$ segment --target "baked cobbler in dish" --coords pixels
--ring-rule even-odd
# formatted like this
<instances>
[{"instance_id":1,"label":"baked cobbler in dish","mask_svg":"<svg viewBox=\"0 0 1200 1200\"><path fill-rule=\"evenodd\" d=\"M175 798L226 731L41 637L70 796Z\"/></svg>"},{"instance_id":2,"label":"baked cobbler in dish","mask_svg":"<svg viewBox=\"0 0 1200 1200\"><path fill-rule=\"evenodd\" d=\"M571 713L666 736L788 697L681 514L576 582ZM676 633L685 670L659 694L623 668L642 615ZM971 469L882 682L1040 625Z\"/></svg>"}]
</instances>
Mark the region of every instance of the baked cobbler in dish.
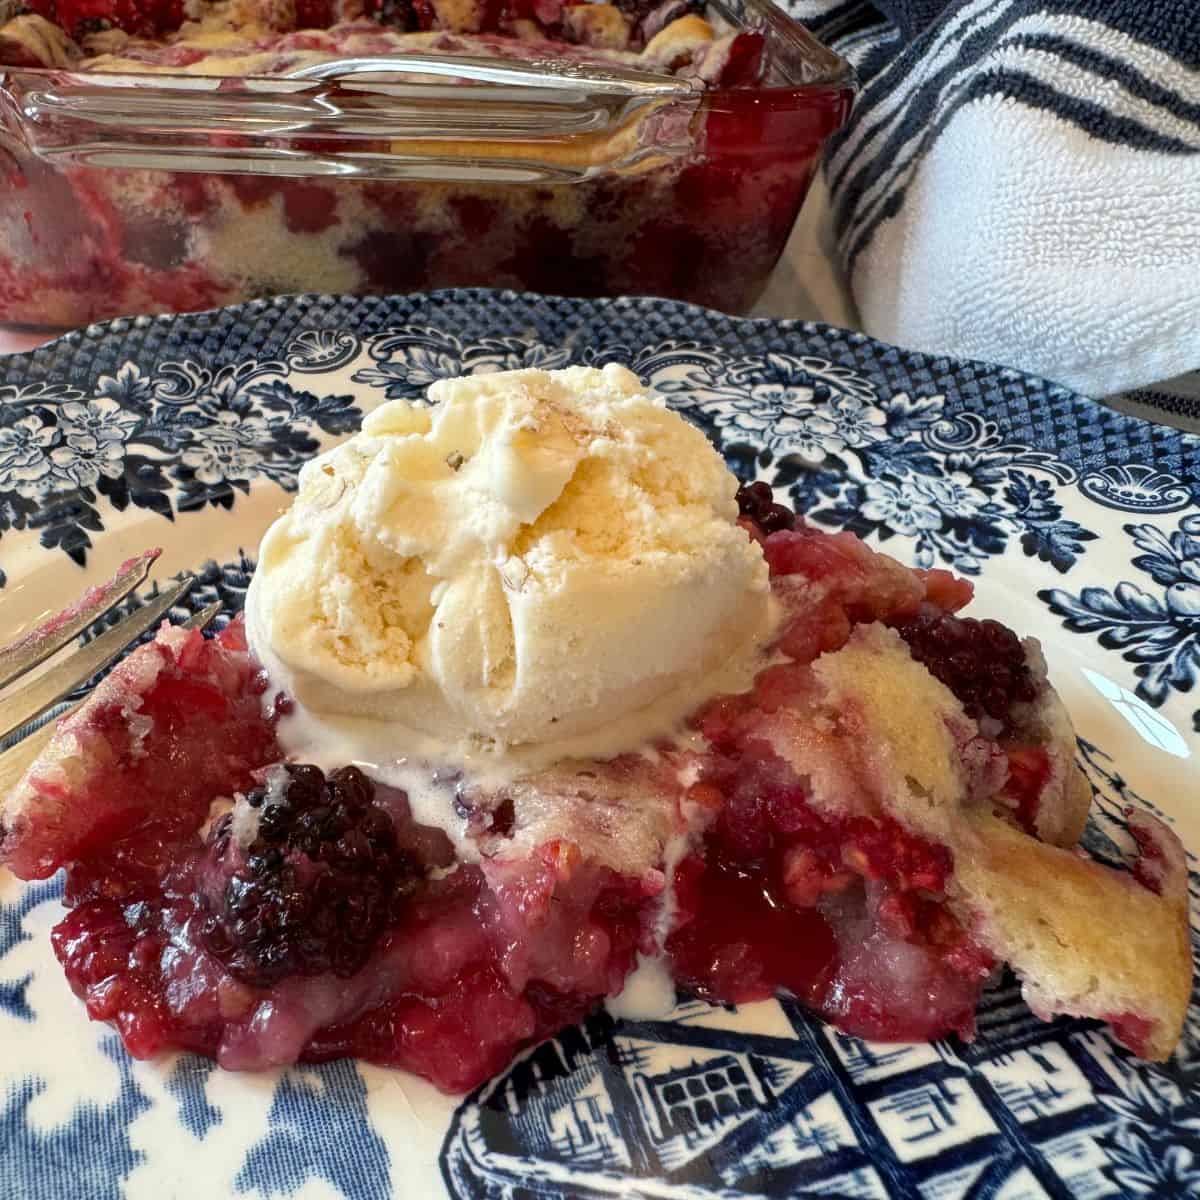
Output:
<instances>
[{"instance_id":1,"label":"baked cobbler in dish","mask_svg":"<svg viewBox=\"0 0 1200 1200\"><path fill-rule=\"evenodd\" d=\"M420 1073L448 1092L471 1088L516 1053L639 983L638 996L677 986L712 1001L739 1003L787 992L846 1033L878 1040L970 1039L984 982L1008 963L1036 1014L1098 1017L1137 1055L1166 1058L1180 1034L1191 982L1185 859L1176 837L1145 812L1128 815L1141 854L1128 872L1095 863L1078 846L1092 794L1074 759L1075 735L1035 641L966 614L972 585L941 570L911 570L846 533L821 533L778 502L763 483L740 486L699 432L614 367L504 373L435 383L429 409L398 400L374 410L357 436L305 466L296 503L265 538L247 612L214 637L170 627L125 658L68 719L3 807L3 861L26 880L65 869L67 914L53 933L54 950L92 1018L113 1024L136 1057L183 1047L238 1070L351 1055Z\"/></svg>"},{"instance_id":2,"label":"baked cobbler in dish","mask_svg":"<svg viewBox=\"0 0 1200 1200\"><path fill-rule=\"evenodd\" d=\"M786 242L824 142L849 114L850 76L820 83L840 60L809 41L770 41L771 17L731 26L691 0L621 0L621 4L523 0L20 0L0 12L0 93L14 115L14 153L0 161L0 321L68 328L125 314L193 311L283 293L385 294L461 286L513 288L566 295L662 294L740 312L755 301ZM561 87L489 87L446 71L465 58L468 77L493 63L560 72ZM443 74L404 72L415 56L437 59ZM393 74L357 76L353 63L381 61ZM658 99L612 79L633 70Z\"/></svg>"}]
</instances>

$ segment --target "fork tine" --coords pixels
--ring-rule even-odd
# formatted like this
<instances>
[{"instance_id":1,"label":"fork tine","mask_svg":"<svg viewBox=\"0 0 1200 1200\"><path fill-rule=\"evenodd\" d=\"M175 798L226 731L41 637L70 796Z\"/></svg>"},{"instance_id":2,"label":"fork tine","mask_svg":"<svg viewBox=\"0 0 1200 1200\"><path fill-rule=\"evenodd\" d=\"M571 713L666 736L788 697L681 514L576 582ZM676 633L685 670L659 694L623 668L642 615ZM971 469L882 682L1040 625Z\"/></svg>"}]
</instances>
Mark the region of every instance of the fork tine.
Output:
<instances>
[{"instance_id":1,"label":"fork tine","mask_svg":"<svg viewBox=\"0 0 1200 1200\"><path fill-rule=\"evenodd\" d=\"M40 755L51 739L60 720L79 707L82 699L8 749L0 753L0 798L8 795L20 780L28 768ZM221 612L221 603L215 602L187 620L183 626L190 629L204 629Z\"/></svg>"},{"instance_id":2,"label":"fork tine","mask_svg":"<svg viewBox=\"0 0 1200 1200\"><path fill-rule=\"evenodd\" d=\"M49 657L71 641L87 627L144 581L159 551L151 549L125 562L112 580L88 590L80 600L14 642L0 649L0 688L4 687Z\"/></svg>"},{"instance_id":3,"label":"fork tine","mask_svg":"<svg viewBox=\"0 0 1200 1200\"><path fill-rule=\"evenodd\" d=\"M210 604L184 622L182 627L191 630L198 629L203 630L218 616L223 606L219 600Z\"/></svg>"},{"instance_id":4,"label":"fork tine","mask_svg":"<svg viewBox=\"0 0 1200 1200\"><path fill-rule=\"evenodd\" d=\"M119 624L103 633L66 659L0 702L0 737L6 736L34 718L79 684L84 682L106 666L135 639L151 626L188 591L194 580L189 576L173 585L132 613Z\"/></svg>"}]
</instances>

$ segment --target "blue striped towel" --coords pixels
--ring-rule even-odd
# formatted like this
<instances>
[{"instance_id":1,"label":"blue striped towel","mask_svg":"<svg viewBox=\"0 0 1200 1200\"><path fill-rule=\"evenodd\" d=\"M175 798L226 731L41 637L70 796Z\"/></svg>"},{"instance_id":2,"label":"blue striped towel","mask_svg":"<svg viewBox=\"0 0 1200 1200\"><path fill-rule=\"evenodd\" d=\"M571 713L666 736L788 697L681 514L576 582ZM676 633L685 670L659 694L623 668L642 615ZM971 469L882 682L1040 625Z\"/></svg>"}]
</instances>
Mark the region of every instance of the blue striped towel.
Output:
<instances>
[{"instance_id":1,"label":"blue striped towel","mask_svg":"<svg viewBox=\"0 0 1200 1200\"><path fill-rule=\"evenodd\" d=\"M837 246L866 331L910 348L1016 365L1096 396L1152 385L1200 368L1200 0L826 0L779 0L820 38L853 62L863 87L851 122L832 147L826 164Z\"/></svg>"}]
</instances>

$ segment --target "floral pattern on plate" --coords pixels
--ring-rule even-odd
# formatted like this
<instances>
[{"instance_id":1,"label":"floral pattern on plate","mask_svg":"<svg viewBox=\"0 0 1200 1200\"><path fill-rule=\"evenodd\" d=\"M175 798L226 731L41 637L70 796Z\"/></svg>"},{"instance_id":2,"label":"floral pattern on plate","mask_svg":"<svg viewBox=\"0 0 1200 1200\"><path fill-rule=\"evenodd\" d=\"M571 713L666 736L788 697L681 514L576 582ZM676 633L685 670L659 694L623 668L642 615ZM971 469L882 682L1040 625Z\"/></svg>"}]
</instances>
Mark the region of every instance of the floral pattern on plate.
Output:
<instances>
[{"instance_id":1,"label":"floral pattern on plate","mask_svg":"<svg viewBox=\"0 0 1200 1200\"><path fill-rule=\"evenodd\" d=\"M314 431L338 436L357 429L362 415L349 395L319 397L281 382L270 364L235 365L215 371L184 360L150 374L128 361L113 375L101 375L88 390L49 384L0 389L0 531L36 529L43 547L58 548L83 565L94 534L104 531L103 506L121 512L131 505L168 518L210 505L228 508L261 476L292 490L299 467L319 449Z\"/></svg>"},{"instance_id":2,"label":"floral pattern on plate","mask_svg":"<svg viewBox=\"0 0 1200 1200\"><path fill-rule=\"evenodd\" d=\"M1125 525L1124 530L1143 553L1132 559L1132 565L1149 575L1159 588L1155 593L1126 580L1111 590L1091 586L1074 595L1063 589L1052 589L1038 594L1073 632L1099 634L1100 646L1120 651L1124 660L1136 664L1137 694L1153 706L1161 705L1171 692L1188 693L1200 677L1200 515L1184 516L1175 530L1169 533L1152 524ZM1200 710L1193 715L1193 725L1200 732Z\"/></svg>"}]
</instances>

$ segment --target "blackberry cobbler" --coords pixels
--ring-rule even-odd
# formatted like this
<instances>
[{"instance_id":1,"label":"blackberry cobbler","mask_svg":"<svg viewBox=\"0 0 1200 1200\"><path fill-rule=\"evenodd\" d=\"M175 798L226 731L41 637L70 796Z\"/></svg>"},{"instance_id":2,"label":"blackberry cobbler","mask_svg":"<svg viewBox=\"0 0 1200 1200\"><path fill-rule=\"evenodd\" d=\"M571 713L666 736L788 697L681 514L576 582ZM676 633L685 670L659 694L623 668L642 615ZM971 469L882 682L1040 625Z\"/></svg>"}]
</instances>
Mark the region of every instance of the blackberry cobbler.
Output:
<instances>
[{"instance_id":1,"label":"blackberry cobbler","mask_svg":"<svg viewBox=\"0 0 1200 1200\"><path fill-rule=\"evenodd\" d=\"M369 414L362 433L305 467L296 504L265 537L247 613L212 638L167 625L104 680L3 804L3 860L23 879L65 869L67 914L53 933L54 949L91 1018L110 1022L139 1058L182 1047L243 1069L351 1055L420 1073L448 1092L467 1089L504 1066L514 1053L619 996L634 972L714 1001L740 1003L787 992L843 1031L878 1040L970 1039L984 982L1007 962L1035 1013L1098 1017L1137 1055L1165 1058L1179 1037L1191 981L1185 861L1177 839L1146 813L1129 814L1141 855L1128 873L1093 862L1077 845L1092 797L1074 759L1074 735L1036 642L963 614L973 589L943 570L910 570L847 533L821 533L778 502L762 482L739 487L701 433L654 399L621 367L508 373L435 383L431 409L394 401Z\"/></svg>"},{"instance_id":2,"label":"blackberry cobbler","mask_svg":"<svg viewBox=\"0 0 1200 1200\"><path fill-rule=\"evenodd\" d=\"M658 294L740 311L752 304L783 249L824 141L850 110L849 74L824 86L816 56L839 62L814 43L779 42L798 62L782 72L771 65L770 22L789 18L757 16L761 28L729 28L693 0L214 0L15 0L0 27L0 95L13 113L13 149L0 163L0 321L69 327L128 313L198 310L279 293L389 293L480 284L570 295ZM398 80L441 85L438 98L335 76L342 59L391 59L399 72L410 56L566 65L572 75L558 91L483 88L409 73ZM593 74L633 69L653 83L683 81L670 103L642 104L634 91L620 103ZM329 80L281 78L324 70Z\"/></svg>"}]
</instances>

